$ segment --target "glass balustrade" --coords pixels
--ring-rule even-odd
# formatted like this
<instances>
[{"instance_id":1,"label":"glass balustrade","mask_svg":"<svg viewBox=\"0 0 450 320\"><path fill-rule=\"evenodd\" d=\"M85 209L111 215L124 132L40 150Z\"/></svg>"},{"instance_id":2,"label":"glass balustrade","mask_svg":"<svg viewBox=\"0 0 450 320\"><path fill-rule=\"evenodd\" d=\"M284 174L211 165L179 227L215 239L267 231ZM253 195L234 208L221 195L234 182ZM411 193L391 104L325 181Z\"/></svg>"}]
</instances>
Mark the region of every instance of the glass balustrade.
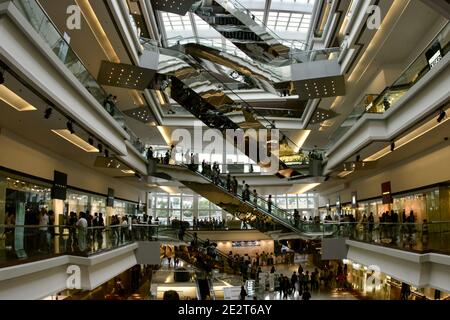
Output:
<instances>
[{"instance_id":1,"label":"glass balustrade","mask_svg":"<svg viewBox=\"0 0 450 320\"><path fill-rule=\"evenodd\" d=\"M214 74L200 65L190 57L180 51L164 48L158 48L160 53L177 59L179 67L195 69L192 72L184 71L185 76L190 73L192 75L180 80L186 87L179 87L181 84L177 85L177 81L172 78L172 87L170 91L172 93L180 91L185 92L186 88L190 88L201 96L202 90L209 93L213 91L222 93L224 89L228 91L235 97L233 100L225 96L223 104L223 113L227 113L235 111L244 112L248 113L248 116L254 118L254 125L259 124L259 128L275 129L276 127L273 121L269 120L261 114L249 104L235 91L230 88L225 84ZM208 113L201 110L196 110L200 107L183 106L192 110L200 115L204 118L209 115L213 124L215 123L214 118L221 119L220 124L227 125L223 123L223 114L217 113L220 107L216 106ZM152 50L157 50L153 42L142 39L143 46ZM290 139L286 135L286 139L294 149L299 149L297 145ZM177 77L175 71L166 71L168 75ZM201 87L192 87L200 83L204 85ZM230 122L231 128L237 128L237 124L233 125ZM192 99L184 99L192 103ZM178 86L173 88L174 84Z\"/></svg>"},{"instance_id":2,"label":"glass balustrade","mask_svg":"<svg viewBox=\"0 0 450 320\"><path fill-rule=\"evenodd\" d=\"M343 222L326 222L319 224L324 238L346 238L357 241L399 249L424 253L427 252L434 252L450 254L450 221L434 221L426 223L395 223Z\"/></svg>"},{"instance_id":3,"label":"glass balustrade","mask_svg":"<svg viewBox=\"0 0 450 320\"><path fill-rule=\"evenodd\" d=\"M333 136L332 143L338 140L364 115L370 113L376 113L380 114L396 106L403 96L430 71L446 56L450 49L450 23L448 23L422 52L406 69L392 85L384 89L382 93L378 95L369 94L364 97L363 101L359 102L351 113ZM436 50L431 60L427 60L427 53L434 49Z\"/></svg>"},{"instance_id":4,"label":"glass balustrade","mask_svg":"<svg viewBox=\"0 0 450 320\"><path fill-rule=\"evenodd\" d=\"M97 83L96 79L88 70L72 48L56 27L36 0L12 0L17 8L23 15L24 18L30 23L33 28L52 50L58 58L92 96L129 134L131 131L125 124L124 115L117 106L113 99L112 95L110 95ZM132 146L141 147L135 141Z\"/></svg>"},{"instance_id":5,"label":"glass balustrade","mask_svg":"<svg viewBox=\"0 0 450 320\"><path fill-rule=\"evenodd\" d=\"M294 216L289 212L276 206L273 201L270 201L258 195L254 196L251 191L245 192L242 186L238 184L236 188L232 187L232 183L227 183L226 179L215 173L208 167L203 168L199 171L199 166L195 165L182 165L200 175L206 180L220 188L225 192L236 197L250 206L265 214L265 215L274 219L274 221L294 230L301 231L300 225L303 224L300 220L294 222ZM251 215L247 218L251 220L247 222L253 227L260 229L261 225L257 224L262 221L255 221Z\"/></svg>"},{"instance_id":6,"label":"glass balustrade","mask_svg":"<svg viewBox=\"0 0 450 320\"><path fill-rule=\"evenodd\" d=\"M87 256L118 248L136 241L157 241L160 229L165 234L164 228L154 224L150 225L146 224L134 224L130 226L115 225L102 227L81 227L65 225L0 225L0 230L3 230L4 245L0 250L0 266L5 266L24 262L28 262L32 260L46 259L54 256L65 255Z\"/></svg>"}]
</instances>

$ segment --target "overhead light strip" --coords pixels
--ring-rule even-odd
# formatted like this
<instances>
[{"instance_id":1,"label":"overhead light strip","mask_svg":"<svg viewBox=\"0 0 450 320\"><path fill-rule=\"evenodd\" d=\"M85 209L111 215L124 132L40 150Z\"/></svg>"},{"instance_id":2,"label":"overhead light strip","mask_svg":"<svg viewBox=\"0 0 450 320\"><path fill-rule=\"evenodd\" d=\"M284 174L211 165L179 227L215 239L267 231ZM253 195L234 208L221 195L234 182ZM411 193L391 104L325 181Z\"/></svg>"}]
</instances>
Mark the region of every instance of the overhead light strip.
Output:
<instances>
[{"instance_id":1,"label":"overhead light strip","mask_svg":"<svg viewBox=\"0 0 450 320\"><path fill-rule=\"evenodd\" d=\"M23 111L33 111L37 110L36 108L5 86L4 85L0 85L0 99L18 111L22 112Z\"/></svg>"},{"instance_id":2,"label":"overhead light strip","mask_svg":"<svg viewBox=\"0 0 450 320\"><path fill-rule=\"evenodd\" d=\"M65 129L52 129L51 131L53 132L62 138L83 150L90 153L98 153L99 151L97 148L91 145L87 142L78 136L74 133L72 135L69 130Z\"/></svg>"},{"instance_id":3,"label":"overhead light strip","mask_svg":"<svg viewBox=\"0 0 450 320\"><path fill-rule=\"evenodd\" d=\"M418 128L407 134L403 137L398 139L395 143L395 151L415 140L446 122L450 119L445 117L441 122L437 122L435 117L434 117L428 121ZM378 160L392 152L390 146L387 146L374 154L363 160L366 162ZM445 111L448 112L449 108Z\"/></svg>"},{"instance_id":4,"label":"overhead light strip","mask_svg":"<svg viewBox=\"0 0 450 320\"><path fill-rule=\"evenodd\" d=\"M111 62L119 63L120 60L114 49L94 11L88 0L75 0L88 24L101 47L108 58Z\"/></svg>"},{"instance_id":5,"label":"overhead light strip","mask_svg":"<svg viewBox=\"0 0 450 320\"><path fill-rule=\"evenodd\" d=\"M299 138L297 142L297 148L296 152L299 152L301 148L302 148L304 144L311 132L311 130L302 130L301 136Z\"/></svg>"}]
</instances>

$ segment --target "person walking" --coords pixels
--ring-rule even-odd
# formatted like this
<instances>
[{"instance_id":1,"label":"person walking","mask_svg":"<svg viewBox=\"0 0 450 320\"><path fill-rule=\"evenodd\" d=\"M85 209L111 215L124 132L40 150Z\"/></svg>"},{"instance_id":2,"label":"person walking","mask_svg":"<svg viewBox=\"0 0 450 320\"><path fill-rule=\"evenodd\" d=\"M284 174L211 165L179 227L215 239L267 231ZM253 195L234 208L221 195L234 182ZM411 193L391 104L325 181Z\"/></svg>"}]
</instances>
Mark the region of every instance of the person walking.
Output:
<instances>
[{"instance_id":1,"label":"person walking","mask_svg":"<svg viewBox=\"0 0 450 320\"><path fill-rule=\"evenodd\" d=\"M241 286L240 299L241 300L245 300L247 296L247 293L243 285Z\"/></svg>"},{"instance_id":2,"label":"person walking","mask_svg":"<svg viewBox=\"0 0 450 320\"><path fill-rule=\"evenodd\" d=\"M298 277L295 271L294 271L291 277L291 284L292 290L292 294L295 294L297 284L298 280Z\"/></svg>"},{"instance_id":3,"label":"person walking","mask_svg":"<svg viewBox=\"0 0 450 320\"><path fill-rule=\"evenodd\" d=\"M302 296L302 300L303 300L307 301L311 299L311 295L308 289L308 288L307 286L303 292Z\"/></svg>"}]
</instances>

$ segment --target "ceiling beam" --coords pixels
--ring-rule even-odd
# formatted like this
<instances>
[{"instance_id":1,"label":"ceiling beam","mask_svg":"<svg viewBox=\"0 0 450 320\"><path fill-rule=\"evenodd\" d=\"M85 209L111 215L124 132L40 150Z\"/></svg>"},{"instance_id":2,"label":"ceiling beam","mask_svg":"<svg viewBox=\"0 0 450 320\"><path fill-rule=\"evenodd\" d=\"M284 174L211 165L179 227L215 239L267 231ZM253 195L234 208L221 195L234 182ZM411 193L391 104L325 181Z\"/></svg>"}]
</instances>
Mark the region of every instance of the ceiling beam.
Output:
<instances>
[{"instance_id":1,"label":"ceiling beam","mask_svg":"<svg viewBox=\"0 0 450 320\"><path fill-rule=\"evenodd\" d=\"M194 13L190 12L189 13L188 12L189 16L189 17L193 34L197 40L198 42L198 32L195 21Z\"/></svg>"},{"instance_id":2,"label":"ceiling beam","mask_svg":"<svg viewBox=\"0 0 450 320\"><path fill-rule=\"evenodd\" d=\"M264 9L263 22L264 26L266 26L267 25L268 17L271 5L271 0L266 0L265 3Z\"/></svg>"}]
</instances>

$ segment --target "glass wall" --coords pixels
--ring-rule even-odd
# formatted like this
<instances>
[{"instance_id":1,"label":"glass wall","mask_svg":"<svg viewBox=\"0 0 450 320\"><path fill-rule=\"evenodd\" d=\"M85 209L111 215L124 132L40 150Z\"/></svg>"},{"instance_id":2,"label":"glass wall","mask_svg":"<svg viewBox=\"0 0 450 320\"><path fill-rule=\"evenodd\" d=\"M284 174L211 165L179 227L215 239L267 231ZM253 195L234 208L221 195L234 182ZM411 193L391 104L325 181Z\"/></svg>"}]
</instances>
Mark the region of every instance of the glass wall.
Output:
<instances>
[{"instance_id":1,"label":"glass wall","mask_svg":"<svg viewBox=\"0 0 450 320\"><path fill-rule=\"evenodd\" d=\"M23 224L27 223L31 224L32 221L26 221L24 220L30 216L25 214L27 213L31 214L35 213L37 214L41 209L52 210L51 189L51 185L44 182L26 178L0 171L0 225L7 223Z\"/></svg>"},{"instance_id":2,"label":"glass wall","mask_svg":"<svg viewBox=\"0 0 450 320\"><path fill-rule=\"evenodd\" d=\"M93 215L96 212L105 214L106 210L106 197L104 196L95 195L74 190L68 188L67 194L67 198L65 202L66 208L66 212L76 212L77 214L80 212L88 212Z\"/></svg>"},{"instance_id":3,"label":"glass wall","mask_svg":"<svg viewBox=\"0 0 450 320\"><path fill-rule=\"evenodd\" d=\"M358 203L357 214L356 218L358 220L362 219L363 215L369 216L370 212L374 213L375 222L378 222L383 212L392 210L399 215L399 222L403 222L403 210L408 217L412 210L416 222L421 224L425 218L428 221L445 221L449 220L449 216L448 212L449 206L449 186L445 185L445 186L430 188L422 190L402 193L393 196L393 204L383 204L381 199L376 199L368 201L362 201Z\"/></svg>"},{"instance_id":4,"label":"glass wall","mask_svg":"<svg viewBox=\"0 0 450 320\"><path fill-rule=\"evenodd\" d=\"M315 213L317 209L316 205L317 201L315 194L311 193L305 194L282 194L272 195L272 200L275 205L282 209L286 210L292 214L295 209L299 210L301 218L304 219L306 218L308 220L316 215ZM264 197L268 200L268 194Z\"/></svg>"},{"instance_id":5,"label":"glass wall","mask_svg":"<svg viewBox=\"0 0 450 320\"><path fill-rule=\"evenodd\" d=\"M158 217L159 223L166 225L175 219L188 222L192 227L194 217L198 219L210 221L210 220L215 219L222 222L223 213L221 208L212 203L208 200L196 194L176 193L178 194L160 193L152 193L152 197L151 204L152 214L155 218Z\"/></svg>"},{"instance_id":6,"label":"glass wall","mask_svg":"<svg viewBox=\"0 0 450 320\"><path fill-rule=\"evenodd\" d=\"M137 204L132 202L114 199L114 215L124 216L127 215L132 215L136 214L136 210Z\"/></svg>"}]
</instances>

